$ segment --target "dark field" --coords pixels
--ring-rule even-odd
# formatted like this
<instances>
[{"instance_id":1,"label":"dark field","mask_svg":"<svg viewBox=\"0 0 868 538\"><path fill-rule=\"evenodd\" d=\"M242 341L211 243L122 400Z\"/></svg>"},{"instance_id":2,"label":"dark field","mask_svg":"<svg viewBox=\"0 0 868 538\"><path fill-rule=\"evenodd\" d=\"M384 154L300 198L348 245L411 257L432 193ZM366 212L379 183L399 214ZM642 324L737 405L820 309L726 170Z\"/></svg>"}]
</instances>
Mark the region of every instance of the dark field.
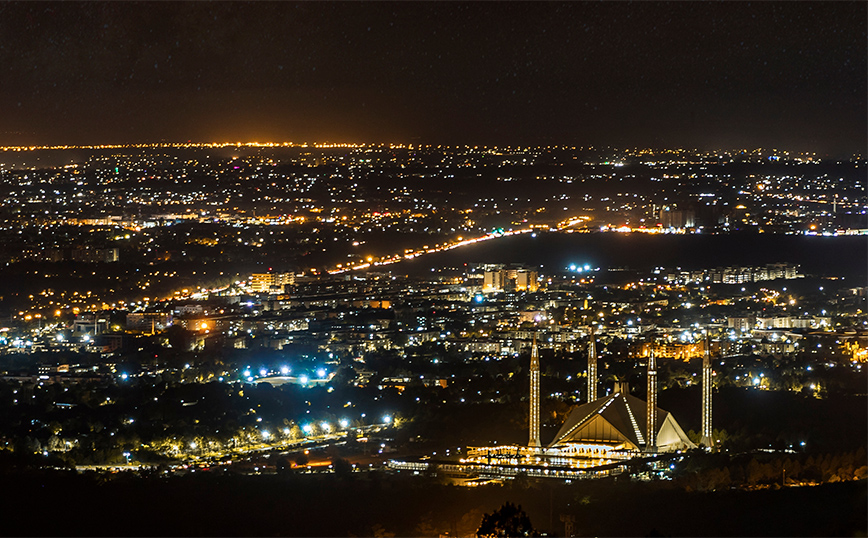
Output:
<instances>
[{"instance_id":1,"label":"dark field","mask_svg":"<svg viewBox=\"0 0 868 538\"><path fill-rule=\"evenodd\" d=\"M5 535L100 536L370 536L391 533L398 536L433 536L445 532L466 536L475 532L483 513L493 511L508 501L522 505L535 528L563 536L562 513L576 516L575 533L582 536L865 536L868 513L865 481L778 490L691 493L659 483L637 483L609 481L586 481L568 485L547 483L469 488L443 485L424 477L372 475L341 479L334 476L190 476L166 479L117 478L109 481L86 476L5 477L4 487L8 494L0 510Z\"/></svg>"}]
</instances>

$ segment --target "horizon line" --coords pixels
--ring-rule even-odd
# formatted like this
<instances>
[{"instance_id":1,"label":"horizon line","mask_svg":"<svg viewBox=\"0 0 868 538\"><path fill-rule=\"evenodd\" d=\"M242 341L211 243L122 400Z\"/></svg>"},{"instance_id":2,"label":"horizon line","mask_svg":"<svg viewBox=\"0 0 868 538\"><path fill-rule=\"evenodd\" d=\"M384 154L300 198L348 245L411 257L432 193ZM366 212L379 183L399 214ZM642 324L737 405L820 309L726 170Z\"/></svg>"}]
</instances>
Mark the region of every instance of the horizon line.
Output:
<instances>
[{"instance_id":1,"label":"horizon line","mask_svg":"<svg viewBox=\"0 0 868 538\"><path fill-rule=\"evenodd\" d=\"M610 145L588 146L547 144L535 145L518 144L513 145L463 144L405 143L373 142L273 142L246 141L200 142L185 141L187 142L155 142L102 144L0 145L0 151L12 151L16 152L31 151L87 149L88 150L138 148L210 148L235 147L280 148L314 148L318 149L384 147L392 149L434 148L441 149L459 148L478 149L541 149L545 148L575 150L590 150L601 149L632 151L698 152L704 153L725 152L758 153L765 152L774 154L817 155L817 152L785 150L774 148L755 147L751 148L719 148L702 150L698 148L651 146L618 147ZM862 153L854 152L850 157L863 158Z\"/></svg>"}]
</instances>

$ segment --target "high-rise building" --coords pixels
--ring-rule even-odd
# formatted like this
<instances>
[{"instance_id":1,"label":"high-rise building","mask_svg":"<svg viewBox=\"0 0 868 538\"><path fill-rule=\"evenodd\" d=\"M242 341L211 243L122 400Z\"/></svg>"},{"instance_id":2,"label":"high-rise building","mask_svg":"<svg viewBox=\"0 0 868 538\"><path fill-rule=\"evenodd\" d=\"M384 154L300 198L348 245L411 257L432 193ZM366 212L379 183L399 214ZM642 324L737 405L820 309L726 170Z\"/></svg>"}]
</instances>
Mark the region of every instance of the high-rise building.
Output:
<instances>
[{"instance_id":1,"label":"high-rise building","mask_svg":"<svg viewBox=\"0 0 868 538\"><path fill-rule=\"evenodd\" d=\"M495 269L493 270L487 270L484 272L483 287L483 293L489 293L500 292L504 290L506 277L506 271L502 269Z\"/></svg>"},{"instance_id":2,"label":"high-rise building","mask_svg":"<svg viewBox=\"0 0 868 538\"><path fill-rule=\"evenodd\" d=\"M127 314L126 324L126 328L131 331L139 331L153 334L158 330L162 330L172 325L172 314L161 312L140 312L138 313L131 313Z\"/></svg>"},{"instance_id":3,"label":"high-rise building","mask_svg":"<svg viewBox=\"0 0 868 538\"><path fill-rule=\"evenodd\" d=\"M540 373L538 347L536 340L536 334L534 333L531 355L530 368L530 393L529 416L529 441L528 445L531 447L541 447L540 434Z\"/></svg>"},{"instance_id":4,"label":"high-rise building","mask_svg":"<svg viewBox=\"0 0 868 538\"><path fill-rule=\"evenodd\" d=\"M695 212L690 209L676 209L665 205L661 210L659 216L659 220L664 228L690 228L695 226Z\"/></svg>"},{"instance_id":5,"label":"high-rise building","mask_svg":"<svg viewBox=\"0 0 868 538\"><path fill-rule=\"evenodd\" d=\"M284 290L284 286L293 284L295 281L295 275L291 273L253 273L250 278L250 287L253 292L260 293L282 293Z\"/></svg>"},{"instance_id":6,"label":"high-rise building","mask_svg":"<svg viewBox=\"0 0 868 538\"><path fill-rule=\"evenodd\" d=\"M515 289L518 291L536 292L538 288L538 275L537 271L521 269L515 272Z\"/></svg>"},{"instance_id":7,"label":"high-rise building","mask_svg":"<svg viewBox=\"0 0 868 538\"><path fill-rule=\"evenodd\" d=\"M538 288L538 271L521 267L505 268L501 265L492 265L486 266L483 276L483 293L494 293L506 291L518 291L535 292Z\"/></svg>"}]
</instances>

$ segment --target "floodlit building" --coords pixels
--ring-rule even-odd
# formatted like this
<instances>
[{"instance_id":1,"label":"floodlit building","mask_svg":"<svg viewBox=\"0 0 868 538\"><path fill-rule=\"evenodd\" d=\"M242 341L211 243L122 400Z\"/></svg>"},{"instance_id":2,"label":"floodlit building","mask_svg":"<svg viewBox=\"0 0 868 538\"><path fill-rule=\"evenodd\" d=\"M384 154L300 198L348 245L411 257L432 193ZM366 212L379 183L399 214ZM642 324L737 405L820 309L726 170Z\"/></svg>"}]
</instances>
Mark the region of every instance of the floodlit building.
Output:
<instances>
[{"instance_id":1,"label":"floodlit building","mask_svg":"<svg viewBox=\"0 0 868 538\"><path fill-rule=\"evenodd\" d=\"M539 278L538 271L522 267L505 268L498 265L490 265L485 268L483 279L483 293L493 293L507 291L519 291L534 292L538 290L539 286L538 282Z\"/></svg>"},{"instance_id":2,"label":"floodlit building","mask_svg":"<svg viewBox=\"0 0 868 538\"><path fill-rule=\"evenodd\" d=\"M695 212L691 209L678 209L673 207L665 206L660 210L659 219L664 228L689 228L695 226Z\"/></svg>"},{"instance_id":3,"label":"floodlit building","mask_svg":"<svg viewBox=\"0 0 868 538\"><path fill-rule=\"evenodd\" d=\"M173 319L171 313L153 312L155 313L145 312L136 312L127 314L126 324L126 328L131 331L136 331L154 333L159 330L165 329L171 325Z\"/></svg>"},{"instance_id":4,"label":"floodlit building","mask_svg":"<svg viewBox=\"0 0 868 538\"><path fill-rule=\"evenodd\" d=\"M256 293L283 293L285 285L292 285L295 281L295 275L291 273L253 273L250 278L250 290Z\"/></svg>"},{"instance_id":5,"label":"floodlit building","mask_svg":"<svg viewBox=\"0 0 868 538\"><path fill-rule=\"evenodd\" d=\"M645 401L631 395L626 390L626 383L622 387L610 395L579 406L574 409L549 445L549 449L556 449L561 455L572 454L579 456L594 457L632 454L645 450L648 443L648 436L644 427L648 421L648 407ZM653 433L656 438L656 452L668 452L696 448L695 444L691 442L672 414L657 407Z\"/></svg>"},{"instance_id":6,"label":"floodlit building","mask_svg":"<svg viewBox=\"0 0 868 538\"><path fill-rule=\"evenodd\" d=\"M493 270L486 270L484 274L483 287L483 293L489 293L500 292L504 290L504 284L506 273L506 271L501 269L497 269Z\"/></svg>"},{"instance_id":7,"label":"floodlit building","mask_svg":"<svg viewBox=\"0 0 868 538\"><path fill-rule=\"evenodd\" d=\"M515 272L515 289L518 291L536 292L538 288L538 275L537 271L529 270L519 270Z\"/></svg>"}]
</instances>

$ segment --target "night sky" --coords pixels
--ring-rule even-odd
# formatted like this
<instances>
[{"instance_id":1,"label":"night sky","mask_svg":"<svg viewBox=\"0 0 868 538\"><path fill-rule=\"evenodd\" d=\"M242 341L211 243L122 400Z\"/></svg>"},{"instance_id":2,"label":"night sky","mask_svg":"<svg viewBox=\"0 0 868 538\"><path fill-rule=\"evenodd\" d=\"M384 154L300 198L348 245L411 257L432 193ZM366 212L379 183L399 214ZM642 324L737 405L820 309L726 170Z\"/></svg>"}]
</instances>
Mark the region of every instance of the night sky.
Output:
<instances>
[{"instance_id":1,"label":"night sky","mask_svg":"<svg viewBox=\"0 0 868 538\"><path fill-rule=\"evenodd\" d=\"M617 146L762 147L831 153L865 152L867 123L866 2L846 2L500 3L327 3L173 3L0 3L0 144L75 144L180 141L278 141L613 145Z\"/></svg>"}]
</instances>

